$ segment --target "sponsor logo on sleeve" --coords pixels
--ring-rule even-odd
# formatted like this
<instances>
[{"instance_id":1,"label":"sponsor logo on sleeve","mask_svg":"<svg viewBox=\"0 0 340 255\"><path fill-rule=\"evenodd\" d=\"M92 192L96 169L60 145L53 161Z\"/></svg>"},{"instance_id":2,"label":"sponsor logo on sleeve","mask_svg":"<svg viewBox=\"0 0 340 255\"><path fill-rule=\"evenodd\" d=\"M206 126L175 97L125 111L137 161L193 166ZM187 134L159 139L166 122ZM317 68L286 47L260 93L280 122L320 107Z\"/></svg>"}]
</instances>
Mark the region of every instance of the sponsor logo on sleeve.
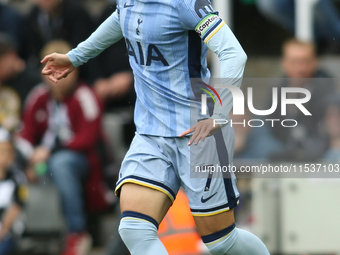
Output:
<instances>
[{"instance_id":1,"label":"sponsor logo on sleeve","mask_svg":"<svg viewBox=\"0 0 340 255\"><path fill-rule=\"evenodd\" d=\"M208 0L197 0L195 4L195 10L197 14L200 18L202 18L207 14L215 12L214 8L212 6L210 1Z\"/></svg>"}]
</instances>

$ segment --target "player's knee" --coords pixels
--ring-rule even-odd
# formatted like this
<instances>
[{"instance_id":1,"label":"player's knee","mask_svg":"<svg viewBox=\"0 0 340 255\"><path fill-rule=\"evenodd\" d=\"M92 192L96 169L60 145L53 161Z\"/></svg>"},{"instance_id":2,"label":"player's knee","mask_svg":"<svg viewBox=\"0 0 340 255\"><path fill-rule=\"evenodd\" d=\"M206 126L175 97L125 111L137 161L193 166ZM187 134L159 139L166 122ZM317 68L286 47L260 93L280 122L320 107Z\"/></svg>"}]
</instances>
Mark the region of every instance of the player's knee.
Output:
<instances>
[{"instance_id":1,"label":"player's knee","mask_svg":"<svg viewBox=\"0 0 340 255\"><path fill-rule=\"evenodd\" d=\"M205 244L209 250L211 254L216 255L222 255L227 254L228 250L233 246L236 241L238 235L238 231L236 227L235 229L235 224L232 224L232 225L222 230L212 234L204 236L202 236L202 239Z\"/></svg>"},{"instance_id":2,"label":"player's knee","mask_svg":"<svg viewBox=\"0 0 340 255\"><path fill-rule=\"evenodd\" d=\"M157 239L157 233L158 225L157 221L149 216L139 213L130 211L126 211L122 213L122 217L119 228L119 233L126 246L130 249L134 247L147 240Z\"/></svg>"}]
</instances>

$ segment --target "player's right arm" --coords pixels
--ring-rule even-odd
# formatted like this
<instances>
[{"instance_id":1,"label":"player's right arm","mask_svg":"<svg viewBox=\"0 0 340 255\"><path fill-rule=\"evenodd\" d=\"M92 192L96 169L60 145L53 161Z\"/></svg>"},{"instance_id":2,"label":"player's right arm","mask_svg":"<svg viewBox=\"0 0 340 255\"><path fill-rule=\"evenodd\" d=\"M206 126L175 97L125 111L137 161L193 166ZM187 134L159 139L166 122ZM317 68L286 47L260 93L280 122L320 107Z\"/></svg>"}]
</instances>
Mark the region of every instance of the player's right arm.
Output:
<instances>
[{"instance_id":1,"label":"player's right arm","mask_svg":"<svg viewBox=\"0 0 340 255\"><path fill-rule=\"evenodd\" d=\"M79 44L77 47L66 54L62 54L54 53L47 56L40 62L46 65L42 71L42 74L48 75L51 80L55 82L65 77L76 68L83 64L87 62L91 59L97 56L103 51L110 46L118 41L123 38L123 35L120 24L120 19L119 10L116 10L108 19L104 21L90 37L85 41Z\"/></svg>"}]
</instances>

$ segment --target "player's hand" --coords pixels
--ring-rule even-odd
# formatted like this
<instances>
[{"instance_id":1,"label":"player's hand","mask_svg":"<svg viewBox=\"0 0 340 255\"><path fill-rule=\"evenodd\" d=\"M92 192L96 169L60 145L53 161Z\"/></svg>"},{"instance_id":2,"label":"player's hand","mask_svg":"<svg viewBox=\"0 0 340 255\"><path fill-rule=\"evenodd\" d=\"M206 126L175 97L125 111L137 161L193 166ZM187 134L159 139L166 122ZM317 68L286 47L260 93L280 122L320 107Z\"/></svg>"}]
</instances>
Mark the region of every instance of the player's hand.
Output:
<instances>
[{"instance_id":1,"label":"player's hand","mask_svg":"<svg viewBox=\"0 0 340 255\"><path fill-rule=\"evenodd\" d=\"M193 134L188 144L189 146L193 144L197 145L201 139L203 143L206 137L214 135L220 128L220 125L215 123L215 127L214 124L214 120L212 119L208 119L200 121L199 122L189 129L182 133L179 137L183 137L191 133L193 133Z\"/></svg>"},{"instance_id":2,"label":"player's hand","mask_svg":"<svg viewBox=\"0 0 340 255\"><path fill-rule=\"evenodd\" d=\"M41 62L42 64L46 64L42 71L43 76L44 75L48 75L49 79L56 83L61 79L67 77L68 74L72 72L75 68L66 54L65 54L54 53L49 55L45 56Z\"/></svg>"}]
</instances>

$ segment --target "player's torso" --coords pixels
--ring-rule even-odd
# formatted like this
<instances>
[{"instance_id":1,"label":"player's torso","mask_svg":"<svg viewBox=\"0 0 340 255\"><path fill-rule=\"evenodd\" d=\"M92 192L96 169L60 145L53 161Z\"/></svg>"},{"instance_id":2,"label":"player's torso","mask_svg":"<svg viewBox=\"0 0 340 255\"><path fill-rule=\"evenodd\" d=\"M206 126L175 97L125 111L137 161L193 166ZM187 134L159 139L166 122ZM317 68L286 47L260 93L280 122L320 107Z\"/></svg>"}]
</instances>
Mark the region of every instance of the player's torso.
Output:
<instances>
[{"instance_id":1,"label":"player's torso","mask_svg":"<svg viewBox=\"0 0 340 255\"><path fill-rule=\"evenodd\" d=\"M121 26L126 42L131 66L134 72L137 97L136 112L136 122L137 128L141 133L171 136L177 136L179 131L186 127L184 117L190 115L190 103L193 98L190 83L190 78L204 77L205 78L210 76L206 61L207 47L195 31L190 31L180 22L178 7L175 0L118 0L118 7L120 11L120 18Z\"/></svg>"},{"instance_id":2,"label":"player's torso","mask_svg":"<svg viewBox=\"0 0 340 255\"><path fill-rule=\"evenodd\" d=\"M148 0L144 1L138 0L119 0L120 18L123 34L126 39L129 52L132 57L136 56L136 61L139 65L147 67L157 66L159 68L167 69L175 65L174 47L179 52L184 50L185 44L181 37L184 36L184 31L177 17L177 10L171 4L171 0Z\"/></svg>"},{"instance_id":3,"label":"player's torso","mask_svg":"<svg viewBox=\"0 0 340 255\"><path fill-rule=\"evenodd\" d=\"M190 76L200 76L200 74L195 74L189 73L190 69L190 61L196 61L198 66L204 57L207 50L205 45L197 34L184 28L179 18L178 9L174 0L119 0L118 3L120 11L120 18L123 34L125 38L130 58L130 62L134 69L144 73L145 76L152 76L158 74L156 78L163 79L176 73L176 77L184 72ZM195 60L190 56L189 51L195 51ZM159 74L163 72L162 77Z\"/></svg>"}]
</instances>

